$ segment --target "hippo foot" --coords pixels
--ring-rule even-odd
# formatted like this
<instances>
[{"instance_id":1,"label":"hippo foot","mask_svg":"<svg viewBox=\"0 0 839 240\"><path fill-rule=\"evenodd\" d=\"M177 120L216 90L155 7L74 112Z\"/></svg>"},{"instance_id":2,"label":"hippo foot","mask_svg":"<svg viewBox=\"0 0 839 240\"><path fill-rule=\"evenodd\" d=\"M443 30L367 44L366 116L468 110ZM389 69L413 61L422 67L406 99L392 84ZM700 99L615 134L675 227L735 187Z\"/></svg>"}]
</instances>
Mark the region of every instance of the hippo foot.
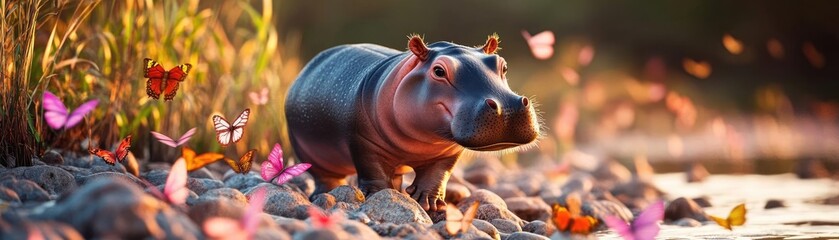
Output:
<instances>
[{"instance_id":1,"label":"hippo foot","mask_svg":"<svg viewBox=\"0 0 839 240\"><path fill-rule=\"evenodd\" d=\"M359 188L366 198L373 194L384 189L389 188L389 182L384 180L363 180L359 179Z\"/></svg>"},{"instance_id":2,"label":"hippo foot","mask_svg":"<svg viewBox=\"0 0 839 240\"><path fill-rule=\"evenodd\" d=\"M416 185L412 185L406 189L406 192L411 195L412 198L416 200L425 211L432 212L445 211L446 206L445 197L445 193L440 191L440 187L417 187Z\"/></svg>"}]
</instances>

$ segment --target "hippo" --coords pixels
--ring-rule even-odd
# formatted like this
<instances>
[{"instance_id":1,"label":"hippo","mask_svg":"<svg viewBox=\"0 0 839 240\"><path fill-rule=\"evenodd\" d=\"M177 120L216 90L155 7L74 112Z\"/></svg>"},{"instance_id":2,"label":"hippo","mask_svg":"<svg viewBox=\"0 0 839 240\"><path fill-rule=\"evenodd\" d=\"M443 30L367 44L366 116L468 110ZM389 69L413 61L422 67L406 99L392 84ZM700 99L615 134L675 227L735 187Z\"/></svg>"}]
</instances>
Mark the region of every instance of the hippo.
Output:
<instances>
[{"instance_id":1,"label":"hippo","mask_svg":"<svg viewBox=\"0 0 839 240\"><path fill-rule=\"evenodd\" d=\"M416 172L416 179L404 190L427 211L445 211L445 189L455 163L466 149L477 151L497 151L534 143L540 136L539 120L531 100L515 93L508 86L506 75L508 69L506 61L497 54L499 39L494 33L481 47L469 47L448 42L437 42L427 45L419 35L409 35L408 51L403 52L373 44L355 44L333 47L318 54L305 66L288 92L285 105L289 137L297 157L303 162L312 164L310 171L316 182L315 194L325 192L346 183L345 176L357 174L358 186L364 195L369 195L386 188L401 190L401 175L408 166Z\"/></svg>"}]
</instances>

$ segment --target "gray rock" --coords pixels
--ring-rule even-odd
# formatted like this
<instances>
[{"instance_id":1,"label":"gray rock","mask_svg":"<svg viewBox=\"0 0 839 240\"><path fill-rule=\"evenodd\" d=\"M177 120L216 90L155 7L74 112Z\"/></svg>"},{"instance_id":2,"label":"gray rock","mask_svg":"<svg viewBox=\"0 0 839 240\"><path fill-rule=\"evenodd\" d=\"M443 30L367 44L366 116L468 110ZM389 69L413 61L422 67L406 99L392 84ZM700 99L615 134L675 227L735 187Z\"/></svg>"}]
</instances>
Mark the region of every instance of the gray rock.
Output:
<instances>
[{"instance_id":1,"label":"gray rock","mask_svg":"<svg viewBox=\"0 0 839 240\"><path fill-rule=\"evenodd\" d=\"M133 183L137 186L143 188L147 187L146 183L130 174L126 174L111 172L103 172L99 173L95 173L77 180L80 186L100 179L110 180L114 179L118 179L129 182Z\"/></svg>"},{"instance_id":2,"label":"gray rock","mask_svg":"<svg viewBox=\"0 0 839 240\"><path fill-rule=\"evenodd\" d=\"M491 170L487 169L480 169L476 170L470 171L465 172L463 177L466 181L479 187L486 188L495 186L497 182L497 173Z\"/></svg>"},{"instance_id":3,"label":"gray rock","mask_svg":"<svg viewBox=\"0 0 839 240\"><path fill-rule=\"evenodd\" d=\"M287 232L291 235L295 235L297 233L302 232L308 229L308 225L305 221L297 219L283 217L271 215L272 219L273 219L274 223Z\"/></svg>"},{"instance_id":4,"label":"gray rock","mask_svg":"<svg viewBox=\"0 0 839 240\"><path fill-rule=\"evenodd\" d=\"M322 194L314 195L312 203L322 209L331 209L336 203L336 198L332 195L328 193L320 193Z\"/></svg>"},{"instance_id":5,"label":"gray rock","mask_svg":"<svg viewBox=\"0 0 839 240\"><path fill-rule=\"evenodd\" d=\"M167 170L157 169L152 169L152 170L145 172L141 173L141 177L150 183L155 186L165 184L166 180L168 176L168 168Z\"/></svg>"},{"instance_id":6,"label":"gray rock","mask_svg":"<svg viewBox=\"0 0 839 240\"><path fill-rule=\"evenodd\" d=\"M397 224L416 222L423 224L433 224L427 213L423 210L417 202L405 194L403 194L394 189L384 189L372 195L361 205L360 210L369 216L373 221L380 222L387 222Z\"/></svg>"},{"instance_id":7,"label":"gray rock","mask_svg":"<svg viewBox=\"0 0 839 240\"><path fill-rule=\"evenodd\" d=\"M709 220L706 214L703 209L698 206L693 200L687 198L681 197L672 201L666 206L665 211L664 218L665 222L671 221L675 221L684 218L690 218L702 222Z\"/></svg>"},{"instance_id":8,"label":"gray rock","mask_svg":"<svg viewBox=\"0 0 839 240\"><path fill-rule=\"evenodd\" d=\"M332 229L313 229L297 233L293 237L294 240L332 240L349 239L350 236L345 232L340 230Z\"/></svg>"},{"instance_id":9,"label":"gray rock","mask_svg":"<svg viewBox=\"0 0 839 240\"><path fill-rule=\"evenodd\" d=\"M342 229L347 233L352 236L353 239L381 239L377 232L372 229L368 226L364 224L354 221L344 221L340 223ZM414 223L416 225L422 227L422 225ZM426 229L426 233L427 231L426 227L422 229Z\"/></svg>"},{"instance_id":10,"label":"gray rock","mask_svg":"<svg viewBox=\"0 0 839 240\"><path fill-rule=\"evenodd\" d=\"M313 177L309 173L305 172L300 175L293 178L287 182L287 184L295 186L302 192L303 192L305 196L311 196L315 189L315 185Z\"/></svg>"},{"instance_id":11,"label":"gray rock","mask_svg":"<svg viewBox=\"0 0 839 240\"><path fill-rule=\"evenodd\" d=\"M352 204L344 202L337 202L333 207L328 210L332 211L339 210L346 212L352 212L356 211L360 208L360 204Z\"/></svg>"},{"instance_id":12,"label":"gray rock","mask_svg":"<svg viewBox=\"0 0 839 240\"><path fill-rule=\"evenodd\" d=\"M104 172L128 173L127 169L121 164L110 165L106 164L102 165L102 164L98 165L94 164L89 168L93 173Z\"/></svg>"},{"instance_id":13,"label":"gray rock","mask_svg":"<svg viewBox=\"0 0 839 240\"><path fill-rule=\"evenodd\" d=\"M230 200L241 204L246 205L248 201L244 194L235 189L229 188L218 188L209 190L202 195L194 199L188 198L186 203L190 206L196 205L203 202L217 201L222 199L226 200Z\"/></svg>"},{"instance_id":14,"label":"gray rock","mask_svg":"<svg viewBox=\"0 0 839 240\"><path fill-rule=\"evenodd\" d=\"M219 178L217 175L205 168L202 168L195 170L188 173L189 178L200 178L218 180Z\"/></svg>"},{"instance_id":15,"label":"gray rock","mask_svg":"<svg viewBox=\"0 0 839 240\"><path fill-rule=\"evenodd\" d=\"M203 178L188 178L187 184L187 188L195 192L199 195L203 194L209 190L214 189L221 188L225 186L221 181L211 179Z\"/></svg>"},{"instance_id":16,"label":"gray rock","mask_svg":"<svg viewBox=\"0 0 839 240\"><path fill-rule=\"evenodd\" d=\"M39 165L41 166L23 167L19 167L10 170L3 174L17 177L19 179L25 179L36 183L51 195L59 195L74 190L77 186L73 175L66 171L58 167L46 165Z\"/></svg>"},{"instance_id":17,"label":"gray rock","mask_svg":"<svg viewBox=\"0 0 839 240\"><path fill-rule=\"evenodd\" d=\"M0 200L1 200L12 203L19 203L22 201L21 200L18 194L13 190L9 188L0 186Z\"/></svg>"},{"instance_id":18,"label":"gray rock","mask_svg":"<svg viewBox=\"0 0 839 240\"><path fill-rule=\"evenodd\" d=\"M95 159L90 155L83 156L79 156L67 154L66 153L63 157L64 161L64 165L68 166L72 166L82 168L88 168L92 165L94 160L101 161L103 160Z\"/></svg>"},{"instance_id":19,"label":"gray rock","mask_svg":"<svg viewBox=\"0 0 839 240\"><path fill-rule=\"evenodd\" d=\"M54 150L47 150L41 158L41 160L45 163L49 165L61 165L65 162L63 157L58 151Z\"/></svg>"},{"instance_id":20,"label":"gray rock","mask_svg":"<svg viewBox=\"0 0 839 240\"><path fill-rule=\"evenodd\" d=\"M694 219L690 218L683 218L672 222L671 225L674 225L684 227L699 227L703 225L702 223Z\"/></svg>"},{"instance_id":21,"label":"gray rock","mask_svg":"<svg viewBox=\"0 0 839 240\"><path fill-rule=\"evenodd\" d=\"M462 212L464 212L470 207L472 203L476 201L483 205L495 205L499 208L507 209L507 205L503 199L494 193L488 190L484 189L480 189L472 193L472 195L464 199L457 205L459 210Z\"/></svg>"},{"instance_id":22,"label":"gray rock","mask_svg":"<svg viewBox=\"0 0 839 240\"><path fill-rule=\"evenodd\" d=\"M494 225L487 221L479 219L474 219L472 223L472 225L476 227L479 230L486 233L488 235L494 239L500 239L500 232Z\"/></svg>"},{"instance_id":23,"label":"gray rock","mask_svg":"<svg viewBox=\"0 0 839 240\"><path fill-rule=\"evenodd\" d=\"M527 196L537 196L541 189L542 183L546 181L543 175L539 173L535 172L524 172L517 175L514 179L513 184Z\"/></svg>"},{"instance_id":24,"label":"gray rock","mask_svg":"<svg viewBox=\"0 0 839 240\"><path fill-rule=\"evenodd\" d=\"M469 227L466 232L459 232L453 235L449 234L445 226L447 221L441 221L436 223L431 226L431 229L437 232L442 238L447 239L497 239L480 230L473 225Z\"/></svg>"},{"instance_id":25,"label":"gray rock","mask_svg":"<svg viewBox=\"0 0 839 240\"><path fill-rule=\"evenodd\" d=\"M506 239L507 240L548 240L549 238L544 236L528 232L517 232L509 235Z\"/></svg>"},{"instance_id":26,"label":"gray rock","mask_svg":"<svg viewBox=\"0 0 839 240\"><path fill-rule=\"evenodd\" d=\"M188 215L196 224L203 225L204 221L212 217L224 217L234 219L240 219L244 214L247 204L238 201L227 199L217 199L210 201L199 201L188 209Z\"/></svg>"},{"instance_id":27,"label":"gray rock","mask_svg":"<svg viewBox=\"0 0 839 240\"><path fill-rule=\"evenodd\" d=\"M578 172L575 172L570 175L566 181L561 187L561 192L565 193L576 192L591 192L592 188L593 188L596 181L590 174Z\"/></svg>"},{"instance_id":28,"label":"gray rock","mask_svg":"<svg viewBox=\"0 0 839 240\"><path fill-rule=\"evenodd\" d=\"M49 239L83 239L81 234L70 226L61 222L49 221L32 221L20 219L15 219L17 220L10 221L10 225L4 224L4 231L0 231L0 239L39 239L39 237Z\"/></svg>"},{"instance_id":29,"label":"gray rock","mask_svg":"<svg viewBox=\"0 0 839 240\"><path fill-rule=\"evenodd\" d=\"M544 236L551 236L553 232L555 229L552 224L547 224L547 223L539 220L535 220L530 222L524 226L522 228L523 231L541 235Z\"/></svg>"},{"instance_id":30,"label":"gray rock","mask_svg":"<svg viewBox=\"0 0 839 240\"><path fill-rule=\"evenodd\" d=\"M526 196L524 192L519 189L520 188L515 185L510 183L501 183L492 188L491 191L503 199L511 198L524 197Z\"/></svg>"},{"instance_id":31,"label":"gray rock","mask_svg":"<svg viewBox=\"0 0 839 240\"><path fill-rule=\"evenodd\" d=\"M135 184L117 179L106 180L100 179L88 183L69 195L59 200L53 207L34 217L40 219L51 219L69 224L86 238L150 238L191 239L202 238L202 233L199 229L187 216L152 197L143 193Z\"/></svg>"},{"instance_id":32,"label":"gray rock","mask_svg":"<svg viewBox=\"0 0 839 240\"><path fill-rule=\"evenodd\" d=\"M389 223L383 223L381 224L373 225L371 229L380 236L385 237L404 239L440 239L440 236L429 228L423 225L417 223L401 224L400 225Z\"/></svg>"},{"instance_id":33,"label":"gray rock","mask_svg":"<svg viewBox=\"0 0 839 240\"><path fill-rule=\"evenodd\" d=\"M329 194L334 196L337 202L344 202L354 204L360 204L364 202L365 198L362 192L356 187L348 185L342 185L330 191Z\"/></svg>"},{"instance_id":34,"label":"gray rock","mask_svg":"<svg viewBox=\"0 0 839 240\"><path fill-rule=\"evenodd\" d=\"M509 198L505 199L508 209L524 220L528 221L539 220L546 221L550 218L551 214L551 207L540 198L538 197L519 197L517 198Z\"/></svg>"},{"instance_id":35,"label":"gray rock","mask_svg":"<svg viewBox=\"0 0 839 240\"><path fill-rule=\"evenodd\" d=\"M522 231L521 227L517 223L510 220L502 219L491 219L493 220L489 221L492 225L496 227L497 230L503 233L511 233L515 232Z\"/></svg>"},{"instance_id":36,"label":"gray rock","mask_svg":"<svg viewBox=\"0 0 839 240\"><path fill-rule=\"evenodd\" d=\"M28 180L23 179L19 180L13 177L4 177L4 179L0 182L0 186L10 189L16 193L18 197L21 202L37 201L38 202L51 200L49 194L36 183Z\"/></svg>"},{"instance_id":37,"label":"gray rock","mask_svg":"<svg viewBox=\"0 0 839 240\"><path fill-rule=\"evenodd\" d=\"M284 217L299 219L304 219L308 218L307 208L311 205L307 197L303 196L303 194L287 186L278 186L268 183L263 183L256 186L250 191L244 194L249 197L256 191L261 188L265 188L267 190L266 195L267 200L263 210L267 213Z\"/></svg>"},{"instance_id":38,"label":"gray rock","mask_svg":"<svg viewBox=\"0 0 839 240\"><path fill-rule=\"evenodd\" d=\"M92 174L91 170L88 168L81 168L73 166L67 165L57 165L57 167L59 167L68 172L72 175L78 185L82 185L82 183L81 179L88 176Z\"/></svg>"},{"instance_id":39,"label":"gray rock","mask_svg":"<svg viewBox=\"0 0 839 240\"><path fill-rule=\"evenodd\" d=\"M783 208L787 206L783 200L775 199L768 199L764 207L764 209Z\"/></svg>"},{"instance_id":40,"label":"gray rock","mask_svg":"<svg viewBox=\"0 0 839 240\"><path fill-rule=\"evenodd\" d=\"M496 205L484 204L486 205L480 205L477 211L476 219L480 219L485 220L490 222L495 219L503 219L508 220L515 223L516 225L520 226L524 225L524 221L522 220L513 213L507 209L501 208Z\"/></svg>"},{"instance_id":41,"label":"gray rock","mask_svg":"<svg viewBox=\"0 0 839 240\"><path fill-rule=\"evenodd\" d=\"M251 172L247 174L234 174L226 175L223 181L226 186L232 188L237 189L243 192L261 183L265 183L265 181L256 173Z\"/></svg>"},{"instance_id":42,"label":"gray rock","mask_svg":"<svg viewBox=\"0 0 839 240\"><path fill-rule=\"evenodd\" d=\"M470 196L471 192L469 190L466 186L460 184L454 183L450 181L446 187L446 192L445 201L448 203L457 204L465 198Z\"/></svg>"}]
</instances>

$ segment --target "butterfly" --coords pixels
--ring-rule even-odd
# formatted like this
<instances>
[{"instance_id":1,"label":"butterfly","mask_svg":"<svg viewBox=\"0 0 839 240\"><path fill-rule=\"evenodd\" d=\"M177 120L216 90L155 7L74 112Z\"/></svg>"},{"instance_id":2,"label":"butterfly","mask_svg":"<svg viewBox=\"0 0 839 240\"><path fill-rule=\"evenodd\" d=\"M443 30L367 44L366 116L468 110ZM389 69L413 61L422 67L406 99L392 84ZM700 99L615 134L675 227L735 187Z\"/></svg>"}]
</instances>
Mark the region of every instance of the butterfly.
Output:
<instances>
[{"instance_id":1,"label":"butterfly","mask_svg":"<svg viewBox=\"0 0 839 240\"><path fill-rule=\"evenodd\" d=\"M144 77L148 78L146 86L147 95L152 98L158 99L163 93L165 101L170 101L173 99L177 92L180 82L184 81L192 67L192 65L188 63L176 66L167 72L159 63L149 58L144 58Z\"/></svg>"},{"instance_id":2,"label":"butterfly","mask_svg":"<svg viewBox=\"0 0 839 240\"><path fill-rule=\"evenodd\" d=\"M247 108L236 118L232 125L223 117L218 115L214 115L212 119L214 123L214 128L217 134L217 140L221 145L225 147L232 143L238 142L242 137L244 128L248 121L250 112L250 108Z\"/></svg>"},{"instance_id":3,"label":"butterfly","mask_svg":"<svg viewBox=\"0 0 839 240\"><path fill-rule=\"evenodd\" d=\"M322 210L318 207L311 205L313 206L309 206L308 211L313 227L319 229L324 229L333 228L337 226L345 217L342 211L333 212L332 214L327 214Z\"/></svg>"},{"instance_id":4,"label":"butterfly","mask_svg":"<svg viewBox=\"0 0 839 240\"><path fill-rule=\"evenodd\" d=\"M224 155L217 153L206 153L199 155L192 149L185 146L182 150L182 158L185 159L186 164L187 168L187 171L193 171L201 168L207 165L222 159L224 159Z\"/></svg>"},{"instance_id":5,"label":"butterfly","mask_svg":"<svg viewBox=\"0 0 839 240\"><path fill-rule=\"evenodd\" d=\"M176 141L173 139L161 133L153 131L151 131L151 134L162 143L168 146L175 148L186 143L195 134L196 130L196 128L192 128L185 133Z\"/></svg>"},{"instance_id":6,"label":"butterfly","mask_svg":"<svg viewBox=\"0 0 839 240\"><path fill-rule=\"evenodd\" d=\"M258 105L265 105L267 102L269 98L268 97L269 90L266 86L259 93L255 92L251 92L250 91L249 96L253 104Z\"/></svg>"},{"instance_id":7,"label":"butterfly","mask_svg":"<svg viewBox=\"0 0 839 240\"><path fill-rule=\"evenodd\" d=\"M477 201L472 203L468 209L461 215L458 209L450 204L451 205L447 205L446 212L447 210L446 216L447 218L445 227L447 232L452 236L457 235L455 234L466 232L472 226L472 222L476 216L479 204ZM463 216L458 219L457 216Z\"/></svg>"},{"instance_id":8,"label":"butterfly","mask_svg":"<svg viewBox=\"0 0 839 240\"><path fill-rule=\"evenodd\" d=\"M746 219L746 213L747 211L743 202L733 208L730 213L728 217L724 219L719 217L708 215L711 219L724 228L731 230L733 226L741 226L745 223Z\"/></svg>"},{"instance_id":9,"label":"butterfly","mask_svg":"<svg viewBox=\"0 0 839 240\"><path fill-rule=\"evenodd\" d=\"M70 128L81 122L85 115L94 110L98 104L98 100L90 100L78 106L74 111L70 112L59 98L49 91L45 91L43 97L42 103L45 111L44 116L48 126L56 130L64 128Z\"/></svg>"},{"instance_id":10,"label":"butterfly","mask_svg":"<svg viewBox=\"0 0 839 240\"><path fill-rule=\"evenodd\" d=\"M122 162L128 154L131 142L132 135L129 135L121 141L115 152L110 152L110 151L97 148L89 148L89 153L93 154L103 159L107 163L114 166L116 162Z\"/></svg>"},{"instance_id":11,"label":"butterfly","mask_svg":"<svg viewBox=\"0 0 839 240\"><path fill-rule=\"evenodd\" d=\"M628 224L618 217L612 216L607 216L604 218L604 222L626 240L641 240L654 239L658 234L660 230L659 221L663 219L664 211L664 203L660 201L651 205L642 212L633 220L631 224Z\"/></svg>"},{"instance_id":12,"label":"butterfly","mask_svg":"<svg viewBox=\"0 0 839 240\"><path fill-rule=\"evenodd\" d=\"M564 207L558 204L553 205L553 214L551 220L559 231L568 232L575 234L587 235L591 233L599 223L597 219L591 216L585 216L581 215L581 205L579 197L576 195L569 195L566 199L568 207Z\"/></svg>"},{"instance_id":13,"label":"butterfly","mask_svg":"<svg viewBox=\"0 0 839 240\"><path fill-rule=\"evenodd\" d=\"M554 53L554 49L555 37L553 31L544 31L532 36L528 31L522 29L522 34L524 38L529 46L532 53L535 58L541 60L545 60L551 57Z\"/></svg>"},{"instance_id":14,"label":"butterfly","mask_svg":"<svg viewBox=\"0 0 839 240\"><path fill-rule=\"evenodd\" d=\"M310 163L301 163L285 168L283 164L282 150L279 144L275 144L266 161L261 164L261 170L260 174L265 181L275 183L273 184L279 185L283 184L294 177L300 175L312 166Z\"/></svg>"},{"instance_id":15,"label":"butterfly","mask_svg":"<svg viewBox=\"0 0 839 240\"><path fill-rule=\"evenodd\" d=\"M229 239L233 240L246 239L252 239L259 225L261 215L266 199L266 192L265 188L259 188L249 199L249 205L242 218L239 220L221 217L213 217L208 219L204 222L203 229L207 236L211 239Z\"/></svg>"},{"instance_id":16,"label":"butterfly","mask_svg":"<svg viewBox=\"0 0 839 240\"><path fill-rule=\"evenodd\" d=\"M229 158L225 158L226 163L237 173L244 174L248 173L250 171L252 164L253 156L256 150L257 149L252 149L244 154L238 161Z\"/></svg>"},{"instance_id":17,"label":"butterfly","mask_svg":"<svg viewBox=\"0 0 839 240\"><path fill-rule=\"evenodd\" d=\"M180 158L172 165L164 187L163 195L166 201L172 204L179 205L185 203L186 199L189 194L189 190L186 186L188 177L187 172L187 168L185 159Z\"/></svg>"}]
</instances>

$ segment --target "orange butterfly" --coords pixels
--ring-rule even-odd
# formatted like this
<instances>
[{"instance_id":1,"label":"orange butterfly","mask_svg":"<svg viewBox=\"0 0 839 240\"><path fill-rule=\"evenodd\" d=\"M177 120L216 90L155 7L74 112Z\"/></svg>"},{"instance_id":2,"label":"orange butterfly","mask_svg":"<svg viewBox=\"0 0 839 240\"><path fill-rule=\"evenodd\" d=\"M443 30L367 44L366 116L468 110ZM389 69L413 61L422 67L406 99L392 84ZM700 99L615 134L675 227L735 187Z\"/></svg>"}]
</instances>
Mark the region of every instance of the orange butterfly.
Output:
<instances>
[{"instance_id":1,"label":"orange butterfly","mask_svg":"<svg viewBox=\"0 0 839 240\"><path fill-rule=\"evenodd\" d=\"M581 215L581 205L579 197L575 194L571 194L566 199L568 207L564 207L557 204L553 205L553 214L551 220L558 230L564 232L569 232L575 234L587 235L593 232L596 227L599 223L597 219L591 216L585 216Z\"/></svg>"},{"instance_id":2,"label":"orange butterfly","mask_svg":"<svg viewBox=\"0 0 839 240\"><path fill-rule=\"evenodd\" d=\"M185 160L188 171L193 171L201 168L207 165L222 159L224 159L224 155L217 153L205 153L198 156L195 151L185 146L182 150L182 156Z\"/></svg>"},{"instance_id":3,"label":"orange butterfly","mask_svg":"<svg viewBox=\"0 0 839 240\"><path fill-rule=\"evenodd\" d=\"M122 140L115 152L110 152L110 151L97 148L90 148L89 144L89 153L97 156L103 159L107 163L114 166L116 162L122 162L127 155L129 151L132 136L128 135L127 137Z\"/></svg>"},{"instance_id":4,"label":"orange butterfly","mask_svg":"<svg viewBox=\"0 0 839 240\"><path fill-rule=\"evenodd\" d=\"M476 201L462 214L462 218L455 218L454 216L460 215L458 209L451 204L447 205L446 223L445 227L450 236L454 236L459 233L465 233L472 225L473 220L476 216L479 203Z\"/></svg>"},{"instance_id":5,"label":"orange butterfly","mask_svg":"<svg viewBox=\"0 0 839 240\"><path fill-rule=\"evenodd\" d=\"M159 98L161 94L165 95L165 101L171 101L174 97L179 87L180 82L184 81L192 67L192 65L188 63L176 66L167 72L159 63L149 58L144 58L144 77L148 78L146 90L148 96L155 99Z\"/></svg>"},{"instance_id":6,"label":"orange butterfly","mask_svg":"<svg viewBox=\"0 0 839 240\"><path fill-rule=\"evenodd\" d=\"M742 226L746 221L746 215L747 211L745 205L745 203L741 203L731 210L727 218L723 218L710 215L708 216L719 225L731 231L733 226Z\"/></svg>"},{"instance_id":7,"label":"orange butterfly","mask_svg":"<svg viewBox=\"0 0 839 240\"><path fill-rule=\"evenodd\" d=\"M253 156L256 150L257 149L252 149L244 154L238 161L229 158L225 158L226 163L237 173L243 174L247 174L250 170L252 165Z\"/></svg>"}]
</instances>

